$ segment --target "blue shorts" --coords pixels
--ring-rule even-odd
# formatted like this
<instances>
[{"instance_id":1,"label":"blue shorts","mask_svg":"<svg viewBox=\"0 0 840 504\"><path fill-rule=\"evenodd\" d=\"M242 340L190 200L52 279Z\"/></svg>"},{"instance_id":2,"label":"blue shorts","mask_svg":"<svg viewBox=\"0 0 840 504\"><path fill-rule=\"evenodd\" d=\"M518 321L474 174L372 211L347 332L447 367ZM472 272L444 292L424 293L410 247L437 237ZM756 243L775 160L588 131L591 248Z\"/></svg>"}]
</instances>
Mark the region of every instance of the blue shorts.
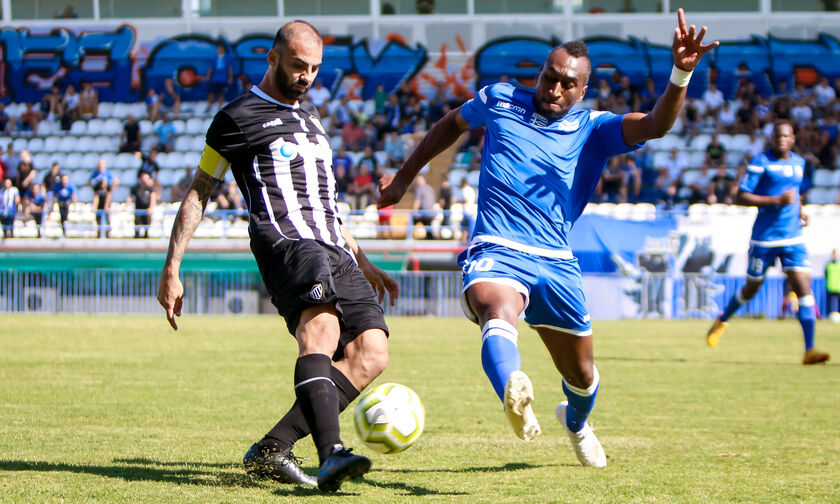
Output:
<instances>
[{"instance_id":1,"label":"blue shorts","mask_svg":"<svg viewBox=\"0 0 840 504\"><path fill-rule=\"evenodd\" d=\"M498 244L484 242L469 247L460 254L458 260L463 272L463 283L462 300L465 314L474 321L478 320L466 301L466 289L477 282L493 282L510 286L522 294L525 299L525 321L534 327L544 327L581 336L589 336L592 332L589 312L586 307L579 266L576 258L567 259L551 258L521 252Z\"/></svg>"},{"instance_id":2,"label":"blue shorts","mask_svg":"<svg viewBox=\"0 0 840 504\"><path fill-rule=\"evenodd\" d=\"M806 247L803 242L799 244L775 247L768 247L757 245L751 245L748 258L748 266L747 277L751 280L760 281L764 279L767 268L773 265L777 257L781 260L783 271L800 271L811 272L811 265Z\"/></svg>"}]
</instances>

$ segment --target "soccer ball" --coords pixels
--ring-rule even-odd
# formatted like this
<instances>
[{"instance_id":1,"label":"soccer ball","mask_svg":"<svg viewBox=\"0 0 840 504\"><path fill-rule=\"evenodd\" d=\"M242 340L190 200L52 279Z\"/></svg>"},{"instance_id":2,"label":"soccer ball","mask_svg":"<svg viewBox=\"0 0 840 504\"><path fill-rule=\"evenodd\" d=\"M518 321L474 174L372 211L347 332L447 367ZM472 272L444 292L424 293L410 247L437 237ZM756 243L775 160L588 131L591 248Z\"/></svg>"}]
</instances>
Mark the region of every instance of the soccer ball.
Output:
<instances>
[{"instance_id":1,"label":"soccer ball","mask_svg":"<svg viewBox=\"0 0 840 504\"><path fill-rule=\"evenodd\" d=\"M360 399L355 409L355 423L356 429L363 442L372 449L383 454L392 454L402 452L412 445L420 436L424 427L424 409L419 397L414 391L407 387L396 383L384 383L373 388Z\"/></svg>"}]
</instances>

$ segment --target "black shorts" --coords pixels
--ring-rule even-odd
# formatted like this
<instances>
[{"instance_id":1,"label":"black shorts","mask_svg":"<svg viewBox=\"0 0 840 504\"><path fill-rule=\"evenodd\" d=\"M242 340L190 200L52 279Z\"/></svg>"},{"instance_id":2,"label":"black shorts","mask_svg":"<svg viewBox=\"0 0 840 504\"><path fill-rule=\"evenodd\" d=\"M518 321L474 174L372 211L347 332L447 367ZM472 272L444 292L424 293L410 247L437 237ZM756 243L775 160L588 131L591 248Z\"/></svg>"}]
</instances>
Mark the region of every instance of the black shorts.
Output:
<instances>
[{"instance_id":1,"label":"black shorts","mask_svg":"<svg viewBox=\"0 0 840 504\"><path fill-rule=\"evenodd\" d=\"M338 348L332 359L337 360L343 357L344 347L367 329L381 328L388 336L389 331L385 322L383 312L371 285L348 253L340 248L314 240L289 241L289 243L272 254L258 254L258 262L265 285L279 314L285 318L289 332L294 335L303 310L314 305L334 303L338 313L341 332Z\"/></svg>"},{"instance_id":2,"label":"black shorts","mask_svg":"<svg viewBox=\"0 0 840 504\"><path fill-rule=\"evenodd\" d=\"M209 84L209 92L213 94L225 94L227 85L225 82L212 82L212 80Z\"/></svg>"}]
</instances>

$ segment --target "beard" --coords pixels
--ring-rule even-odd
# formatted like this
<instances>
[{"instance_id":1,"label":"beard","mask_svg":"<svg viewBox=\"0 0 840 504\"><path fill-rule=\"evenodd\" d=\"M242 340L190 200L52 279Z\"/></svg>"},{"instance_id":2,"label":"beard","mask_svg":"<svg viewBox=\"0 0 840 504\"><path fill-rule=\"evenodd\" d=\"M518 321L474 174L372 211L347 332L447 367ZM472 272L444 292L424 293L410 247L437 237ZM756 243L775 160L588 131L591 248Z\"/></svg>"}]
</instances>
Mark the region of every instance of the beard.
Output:
<instances>
[{"instance_id":1,"label":"beard","mask_svg":"<svg viewBox=\"0 0 840 504\"><path fill-rule=\"evenodd\" d=\"M566 115L570 109L568 108L556 111L549 108L544 105L543 102L535 97L532 103L534 106L536 111L545 118L551 121L559 119Z\"/></svg>"},{"instance_id":2,"label":"beard","mask_svg":"<svg viewBox=\"0 0 840 504\"><path fill-rule=\"evenodd\" d=\"M285 97L292 100L299 100L309 89L312 83L302 80L292 81L283 71L279 64L275 72L275 84L280 94ZM302 86L305 88L302 91L295 86Z\"/></svg>"}]
</instances>

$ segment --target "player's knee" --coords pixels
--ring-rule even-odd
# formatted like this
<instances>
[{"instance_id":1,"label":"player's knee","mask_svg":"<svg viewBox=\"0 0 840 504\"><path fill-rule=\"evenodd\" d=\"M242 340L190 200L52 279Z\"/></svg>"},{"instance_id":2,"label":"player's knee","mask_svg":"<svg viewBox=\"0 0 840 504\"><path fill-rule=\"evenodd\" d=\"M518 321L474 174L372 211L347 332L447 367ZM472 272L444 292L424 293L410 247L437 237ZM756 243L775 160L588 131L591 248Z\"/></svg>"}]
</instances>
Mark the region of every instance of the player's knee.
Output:
<instances>
[{"instance_id":1,"label":"player's knee","mask_svg":"<svg viewBox=\"0 0 840 504\"><path fill-rule=\"evenodd\" d=\"M585 389L591 386L595 379L595 368L592 361L583 362L566 370L562 375L566 382L576 387Z\"/></svg>"}]
</instances>

